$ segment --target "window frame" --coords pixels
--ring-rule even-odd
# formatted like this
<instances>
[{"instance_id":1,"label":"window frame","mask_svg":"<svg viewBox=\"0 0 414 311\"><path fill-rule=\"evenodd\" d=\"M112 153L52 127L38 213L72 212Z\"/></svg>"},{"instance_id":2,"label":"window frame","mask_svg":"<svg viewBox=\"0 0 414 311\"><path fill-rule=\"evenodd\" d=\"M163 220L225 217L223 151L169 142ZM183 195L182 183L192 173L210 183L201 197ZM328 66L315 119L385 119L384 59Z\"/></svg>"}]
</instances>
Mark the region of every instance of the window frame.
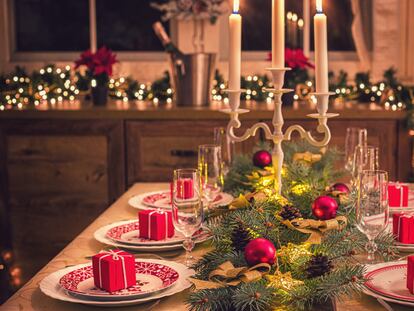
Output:
<instances>
[{"instance_id":1,"label":"window frame","mask_svg":"<svg viewBox=\"0 0 414 311\"><path fill-rule=\"evenodd\" d=\"M72 61L77 58L82 51L67 51L63 52L47 51L25 52L18 52L16 48L15 11L14 0L6 0L4 3L6 7L2 7L8 18L4 18L5 36L4 40L6 49L9 53L9 62L59 62ZM165 61L166 57L165 52L161 51L139 51L129 52L116 51L119 61L152 61L156 62ZM332 61L359 61L359 59L356 51L329 51L329 59ZM247 61L262 61L267 59L268 55L268 51L243 51L242 56L242 60ZM220 60L225 62L228 58L227 55L227 51L221 51ZM314 59L314 52L310 51L309 59ZM88 0L90 4L91 2L95 4L95 1ZM90 37L92 32L92 27L90 27Z\"/></svg>"}]
</instances>

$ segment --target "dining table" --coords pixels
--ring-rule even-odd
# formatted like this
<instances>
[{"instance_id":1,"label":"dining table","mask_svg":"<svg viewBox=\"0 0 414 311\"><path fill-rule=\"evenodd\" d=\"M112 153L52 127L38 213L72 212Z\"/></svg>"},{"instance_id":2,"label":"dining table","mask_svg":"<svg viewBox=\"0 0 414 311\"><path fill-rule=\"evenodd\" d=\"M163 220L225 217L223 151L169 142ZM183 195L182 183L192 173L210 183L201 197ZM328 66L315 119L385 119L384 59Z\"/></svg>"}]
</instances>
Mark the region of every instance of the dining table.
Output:
<instances>
[{"instance_id":1,"label":"dining table","mask_svg":"<svg viewBox=\"0 0 414 311\"><path fill-rule=\"evenodd\" d=\"M125 307L107 308L102 308L60 301L51 298L42 293L39 287L41 280L50 274L60 269L73 265L90 262L90 257L107 247L94 239L94 232L101 227L117 221L133 219L137 216L137 210L128 205L128 200L136 195L168 188L168 183L136 183L108 208L72 241L55 257L48 263L30 280L2 305L0 307L0 311L88 311L101 309L108 311L114 310L135 311L153 310L162 311L179 311L188 309L185 300L190 290L190 288L177 294L144 304ZM345 297L336 303L338 311L366 311L387 310L375 298L361 293L349 298ZM143 253L136 254L136 256L160 258L173 261L184 262L185 252L183 250L153 254ZM193 252L194 258L199 258L213 247L208 241L196 246ZM389 310L399 311L414 310L409 307L388 303Z\"/></svg>"}]
</instances>

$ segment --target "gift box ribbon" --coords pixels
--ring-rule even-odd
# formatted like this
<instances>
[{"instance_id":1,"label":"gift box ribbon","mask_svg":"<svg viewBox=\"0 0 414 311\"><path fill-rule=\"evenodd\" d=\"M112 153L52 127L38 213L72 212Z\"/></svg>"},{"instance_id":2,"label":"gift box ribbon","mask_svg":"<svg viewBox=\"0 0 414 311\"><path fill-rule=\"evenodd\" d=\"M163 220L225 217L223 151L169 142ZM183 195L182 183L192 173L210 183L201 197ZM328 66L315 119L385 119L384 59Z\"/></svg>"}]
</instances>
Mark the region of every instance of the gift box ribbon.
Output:
<instances>
[{"instance_id":1,"label":"gift box ribbon","mask_svg":"<svg viewBox=\"0 0 414 311\"><path fill-rule=\"evenodd\" d=\"M99 274L99 278L100 288L102 288L102 275L101 270L102 272L101 265L102 259L111 256L114 261L116 261L121 260L122 264L123 277L124 283L124 288L128 287L127 286L127 280L125 262L125 258L119 253L123 253L122 249L117 251L110 250L108 251L104 251L100 253L106 254L100 257L99 256L98 266Z\"/></svg>"},{"instance_id":2,"label":"gift box ribbon","mask_svg":"<svg viewBox=\"0 0 414 311\"><path fill-rule=\"evenodd\" d=\"M168 214L165 212L161 210L156 210L149 213L148 214L148 237L151 238L151 217L152 215L157 213L163 215L165 215L165 238L169 237L168 236Z\"/></svg>"},{"instance_id":3,"label":"gift box ribbon","mask_svg":"<svg viewBox=\"0 0 414 311\"><path fill-rule=\"evenodd\" d=\"M403 198L404 190L403 188L399 182L398 181L395 185L395 188L398 190L400 190L400 207L404 206L403 205Z\"/></svg>"}]
</instances>

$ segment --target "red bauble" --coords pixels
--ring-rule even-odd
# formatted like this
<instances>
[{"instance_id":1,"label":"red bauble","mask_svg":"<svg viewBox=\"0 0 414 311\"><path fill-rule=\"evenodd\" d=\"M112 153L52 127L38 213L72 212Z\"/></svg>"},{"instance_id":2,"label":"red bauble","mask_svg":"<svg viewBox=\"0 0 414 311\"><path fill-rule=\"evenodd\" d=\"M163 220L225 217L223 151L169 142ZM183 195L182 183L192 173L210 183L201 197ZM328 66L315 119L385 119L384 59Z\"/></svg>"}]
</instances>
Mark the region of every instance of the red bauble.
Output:
<instances>
[{"instance_id":1,"label":"red bauble","mask_svg":"<svg viewBox=\"0 0 414 311\"><path fill-rule=\"evenodd\" d=\"M255 166L263 168L272 164L272 156L268 151L264 150L259 150L261 151L257 151L253 156L253 163Z\"/></svg>"},{"instance_id":2,"label":"red bauble","mask_svg":"<svg viewBox=\"0 0 414 311\"><path fill-rule=\"evenodd\" d=\"M331 187L331 191L337 191L343 193L348 194L350 193L350 189L349 188L346 184L342 183L337 183L335 184Z\"/></svg>"},{"instance_id":3,"label":"red bauble","mask_svg":"<svg viewBox=\"0 0 414 311\"><path fill-rule=\"evenodd\" d=\"M320 220L329 220L335 218L337 213L338 205L337 201L333 198L329 196L321 196L316 199L315 200L312 205L312 212L315 217Z\"/></svg>"},{"instance_id":4,"label":"red bauble","mask_svg":"<svg viewBox=\"0 0 414 311\"><path fill-rule=\"evenodd\" d=\"M267 263L271 265L274 264L276 255L276 248L272 242L264 238L256 238L248 243L245 248L244 255L247 263L251 266L261 263Z\"/></svg>"}]
</instances>

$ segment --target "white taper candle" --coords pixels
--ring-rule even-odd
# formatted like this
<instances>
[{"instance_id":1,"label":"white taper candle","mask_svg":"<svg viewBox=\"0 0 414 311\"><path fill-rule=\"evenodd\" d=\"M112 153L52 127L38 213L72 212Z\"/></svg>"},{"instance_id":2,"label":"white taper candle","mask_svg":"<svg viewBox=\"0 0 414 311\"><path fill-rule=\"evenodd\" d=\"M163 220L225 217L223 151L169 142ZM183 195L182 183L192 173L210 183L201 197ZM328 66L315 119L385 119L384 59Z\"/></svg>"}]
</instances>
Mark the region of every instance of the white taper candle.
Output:
<instances>
[{"instance_id":1,"label":"white taper candle","mask_svg":"<svg viewBox=\"0 0 414 311\"><path fill-rule=\"evenodd\" d=\"M233 5L233 14L230 15L229 20L229 35L230 39L229 48L229 90L240 90L241 68L241 50L242 18L240 14L238 13L239 9L239 0L234 0Z\"/></svg>"},{"instance_id":2,"label":"white taper candle","mask_svg":"<svg viewBox=\"0 0 414 311\"><path fill-rule=\"evenodd\" d=\"M272 0L272 68L285 68L285 0Z\"/></svg>"},{"instance_id":3,"label":"white taper candle","mask_svg":"<svg viewBox=\"0 0 414 311\"><path fill-rule=\"evenodd\" d=\"M317 8L317 12L314 18L314 27L315 49L315 69L316 75L316 92L320 92L324 93L329 91L328 68L328 57L327 34L327 18L325 14L323 14L322 7L322 0L316 0Z\"/></svg>"}]
</instances>

